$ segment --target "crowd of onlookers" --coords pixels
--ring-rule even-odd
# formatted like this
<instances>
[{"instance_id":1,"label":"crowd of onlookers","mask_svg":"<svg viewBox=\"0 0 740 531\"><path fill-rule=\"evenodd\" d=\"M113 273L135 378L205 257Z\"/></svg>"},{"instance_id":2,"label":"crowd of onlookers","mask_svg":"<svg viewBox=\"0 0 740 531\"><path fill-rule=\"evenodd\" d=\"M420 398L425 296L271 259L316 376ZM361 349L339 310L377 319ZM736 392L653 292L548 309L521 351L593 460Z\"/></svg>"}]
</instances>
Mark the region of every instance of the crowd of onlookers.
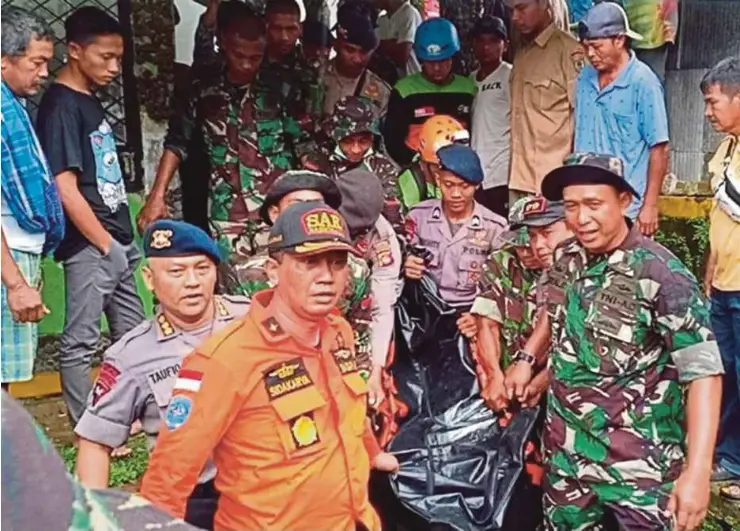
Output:
<instances>
[{"instance_id":1,"label":"crowd of onlookers","mask_svg":"<svg viewBox=\"0 0 740 531\"><path fill-rule=\"evenodd\" d=\"M33 125L21 100L40 92L54 53L52 30L39 16L16 8L3 9L2 26L2 384L31 380L40 320L49 313L41 297L41 258L52 253L65 272L65 315L59 355L63 397L81 443L77 471L86 486L106 486L111 455L125 455L128 435L142 428L154 440L163 417L173 431L189 417L170 400L174 389L198 390L201 384L180 372L181 360L204 339L244 313L259 292L276 287L275 225L294 203L319 201L341 214L358 257L351 257L348 287L338 307L353 329L358 368L369 387L369 405L377 409L389 397L387 362L392 351L393 311L404 281L432 277L446 303L459 310L458 330L475 343L482 397L493 410L507 409L513 400L535 408L550 390L549 428L562 421L562 439L545 441L562 455L546 496L548 521L556 529L587 529L590 521L568 512L580 484L607 506L628 499L626 522L658 529L666 511L677 515L679 529L695 529L706 511L687 484L704 485L703 478L659 470L678 486L671 497L651 483L653 467L672 468L685 462L669 432L676 429L698 448L713 448L714 441L696 439L696 397L713 400L707 383L722 372L713 357L718 342L725 373L714 480L740 479L740 258L735 243L740 235L740 58L729 58L715 66L701 82L709 121L727 135L709 166L715 193L704 294L712 303L708 310L693 278L651 243L659 222L658 199L669 168L669 131L663 83L667 53L678 28L678 1L442 0L434 17L405 0L348 0L338 3L336 27L302 16L296 0L268 0L265 4L210 0L198 25L187 97L175 102L155 179L141 212L132 220L113 131L94 92L119 76L125 47L121 25L103 10L84 6L65 20L66 63L45 90ZM617 414L593 395L571 410L573 398L557 383L572 378L593 351L608 361L579 383L626 397L658 380L657 401L638 407L629 399ZM143 253L134 238L138 227L147 257L167 256L171 247L208 258L188 265L149 263L144 280L161 305L153 321L146 320L135 277ZM167 190L178 173L191 207L184 212L190 228L168 224ZM686 430L671 423L683 414L659 413L659 402L670 399L674 380L690 386ZM182 309L188 274L211 278L198 284L214 313L193 317ZM105 314L113 343L94 383L89 377ZM665 456L644 456L632 447L651 438L636 416L644 415L664 445ZM215 468L206 465L191 498L211 500ZM593 278L576 303L564 282L579 271ZM563 360L544 370L549 345L559 337ZM621 433L585 430L603 420L625 424ZM600 445L611 436L624 453L599 458ZM580 197L563 191L581 185L614 189ZM610 256L602 269L583 258L595 249ZM721 493L740 501L740 484L728 484ZM656 381L637 381L635 374L656 369ZM633 491L618 491L612 481L621 477ZM598 242L622 234L616 248ZM315 223L336 223L330 214ZM687 459L696 469L696 449ZM637 466L619 468L631 458Z\"/></svg>"}]
</instances>

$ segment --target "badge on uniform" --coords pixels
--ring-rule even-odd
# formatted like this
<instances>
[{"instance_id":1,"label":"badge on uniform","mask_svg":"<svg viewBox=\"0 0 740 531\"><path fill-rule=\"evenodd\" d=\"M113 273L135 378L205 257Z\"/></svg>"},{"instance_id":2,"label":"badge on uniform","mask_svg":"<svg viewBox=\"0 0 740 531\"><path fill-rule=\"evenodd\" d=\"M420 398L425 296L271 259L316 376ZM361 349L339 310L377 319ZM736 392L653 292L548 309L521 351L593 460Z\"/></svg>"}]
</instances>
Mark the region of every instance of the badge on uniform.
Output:
<instances>
[{"instance_id":1,"label":"badge on uniform","mask_svg":"<svg viewBox=\"0 0 740 531\"><path fill-rule=\"evenodd\" d=\"M417 227L415 221L411 217L407 217L404 223L404 231L406 236L408 240L412 240L416 236L417 232Z\"/></svg>"},{"instance_id":2,"label":"badge on uniform","mask_svg":"<svg viewBox=\"0 0 740 531\"><path fill-rule=\"evenodd\" d=\"M468 272L468 283L469 285L473 285L477 284L480 280L481 276L481 271L479 270L473 270Z\"/></svg>"},{"instance_id":3,"label":"badge on uniform","mask_svg":"<svg viewBox=\"0 0 740 531\"><path fill-rule=\"evenodd\" d=\"M346 346L343 335L338 332L335 341L335 347L331 352L342 375L349 374L355 372L357 372L358 368L355 354Z\"/></svg>"},{"instance_id":4,"label":"badge on uniform","mask_svg":"<svg viewBox=\"0 0 740 531\"><path fill-rule=\"evenodd\" d=\"M110 363L105 362L100 366L98 375L92 393L92 405L95 406L100 400L104 396L111 391L120 374L120 370Z\"/></svg>"},{"instance_id":5,"label":"badge on uniform","mask_svg":"<svg viewBox=\"0 0 740 531\"><path fill-rule=\"evenodd\" d=\"M168 229L164 229L160 230L156 230L152 233L150 247L158 250L171 247L172 245L172 241L173 231Z\"/></svg>"},{"instance_id":6,"label":"badge on uniform","mask_svg":"<svg viewBox=\"0 0 740 531\"><path fill-rule=\"evenodd\" d=\"M394 262L391 246L389 241L386 239L378 242L375 247L375 261L378 266L383 267L391 266Z\"/></svg>"},{"instance_id":7,"label":"badge on uniform","mask_svg":"<svg viewBox=\"0 0 740 531\"><path fill-rule=\"evenodd\" d=\"M490 241L487 239L488 233L485 229L469 229L469 236L468 241L474 245L478 247L483 247L488 248Z\"/></svg>"},{"instance_id":8,"label":"badge on uniform","mask_svg":"<svg viewBox=\"0 0 740 531\"><path fill-rule=\"evenodd\" d=\"M310 412L301 415L290 421L290 430L292 438L298 449L306 448L320 442L320 438L318 433L318 429L312 413Z\"/></svg>"},{"instance_id":9,"label":"badge on uniform","mask_svg":"<svg viewBox=\"0 0 740 531\"><path fill-rule=\"evenodd\" d=\"M271 401L275 399L303 388L313 385L312 380L301 358L294 358L294 359L274 365L267 369L264 373L263 378L268 397Z\"/></svg>"},{"instance_id":10,"label":"badge on uniform","mask_svg":"<svg viewBox=\"0 0 740 531\"><path fill-rule=\"evenodd\" d=\"M172 398L165 415L165 422L168 429L172 431L176 430L186 422L190 415L192 410L192 400L188 396L177 395Z\"/></svg>"},{"instance_id":11,"label":"badge on uniform","mask_svg":"<svg viewBox=\"0 0 740 531\"><path fill-rule=\"evenodd\" d=\"M202 384L203 374L202 372L185 369L181 369L178 375L173 388L173 391L182 390L192 392L198 392Z\"/></svg>"},{"instance_id":12,"label":"badge on uniform","mask_svg":"<svg viewBox=\"0 0 740 531\"><path fill-rule=\"evenodd\" d=\"M380 91L380 87L376 82L372 82L365 86L364 94L371 99L375 99L378 98Z\"/></svg>"},{"instance_id":13,"label":"badge on uniform","mask_svg":"<svg viewBox=\"0 0 740 531\"><path fill-rule=\"evenodd\" d=\"M547 205L547 200L543 197L540 196L531 198L525 205L521 214L525 217L531 215L541 213L546 211Z\"/></svg>"}]
</instances>

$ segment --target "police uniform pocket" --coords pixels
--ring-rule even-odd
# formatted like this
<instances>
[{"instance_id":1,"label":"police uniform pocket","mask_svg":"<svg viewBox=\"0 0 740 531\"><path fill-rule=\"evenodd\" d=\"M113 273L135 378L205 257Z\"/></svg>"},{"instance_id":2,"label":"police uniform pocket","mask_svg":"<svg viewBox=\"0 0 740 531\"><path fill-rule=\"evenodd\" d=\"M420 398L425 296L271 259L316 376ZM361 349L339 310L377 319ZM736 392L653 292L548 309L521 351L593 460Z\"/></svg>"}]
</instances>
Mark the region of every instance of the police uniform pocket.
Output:
<instances>
[{"instance_id":1,"label":"police uniform pocket","mask_svg":"<svg viewBox=\"0 0 740 531\"><path fill-rule=\"evenodd\" d=\"M485 255L478 256L463 254L459 260L458 288L464 289L468 289L477 285L481 278L481 270Z\"/></svg>"},{"instance_id":2,"label":"police uniform pocket","mask_svg":"<svg viewBox=\"0 0 740 531\"><path fill-rule=\"evenodd\" d=\"M318 424L317 411L326 405L326 401L316 387L312 386L282 396L272 401L272 406L278 418L277 426L280 439L288 458L298 457L315 453L323 449L321 429L325 427Z\"/></svg>"}]
</instances>

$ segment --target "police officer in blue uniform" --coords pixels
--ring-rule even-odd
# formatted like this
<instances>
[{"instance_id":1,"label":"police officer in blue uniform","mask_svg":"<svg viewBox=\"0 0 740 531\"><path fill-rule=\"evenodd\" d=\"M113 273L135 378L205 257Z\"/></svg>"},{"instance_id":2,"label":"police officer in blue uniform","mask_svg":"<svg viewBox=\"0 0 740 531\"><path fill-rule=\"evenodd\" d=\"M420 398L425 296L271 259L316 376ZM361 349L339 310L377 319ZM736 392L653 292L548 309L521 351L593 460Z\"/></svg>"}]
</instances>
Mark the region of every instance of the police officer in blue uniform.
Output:
<instances>
[{"instance_id":1,"label":"police officer in blue uniform","mask_svg":"<svg viewBox=\"0 0 740 531\"><path fill-rule=\"evenodd\" d=\"M154 318L143 322L107 349L85 411L75 428L79 441L77 472L81 482L88 488L107 488L111 450L125 443L132 424L139 420L152 448L169 403L182 361L208 337L246 314L250 301L244 297L214 296L218 266L221 260L219 250L214 241L201 229L182 221L160 220L152 224L144 234L144 251L149 263L144 270L144 279L161 304ZM210 462L202 472L199 483L191 494L186 521L201 528L212 529L218 494L214 487L215 468Z\"/></svg>"}]
</instances>

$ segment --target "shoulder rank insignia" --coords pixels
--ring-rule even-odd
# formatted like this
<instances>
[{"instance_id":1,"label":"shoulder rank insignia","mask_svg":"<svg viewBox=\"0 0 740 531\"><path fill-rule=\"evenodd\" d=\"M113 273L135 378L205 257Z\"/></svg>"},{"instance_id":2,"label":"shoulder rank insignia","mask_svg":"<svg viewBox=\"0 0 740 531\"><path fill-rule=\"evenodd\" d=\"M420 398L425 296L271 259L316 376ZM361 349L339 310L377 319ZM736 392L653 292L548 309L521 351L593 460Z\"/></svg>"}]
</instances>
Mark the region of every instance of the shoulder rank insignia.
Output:
<instances>
[{"instance_id":1,"label":"shoulder rank insignia","mask_svg":"<svg viewBox=\"0 0 740 531\"><path fill-rule=\"evenodd\" d=\"M230 316L228 309L224 303L221 297L216 297L215 302L218 314L222 317L226 317Z\"/></svg>"},{"instance_id":2,"label":"shoulder rank insignia","mask_svg":"<svg viewBox=\"0 0 740 531\"><path fill-rule=\"evenodd\" d=\"M158 315L156 320L162 337L166 338L171 336L175 334L175 330L173 326L163 313Z\"/></svg>"},{"instance_id":3,"label":"shoulder rank insignia","mask_svg":"<svg viewBox=\"0 0 740 531\"><path fill-rule=\"evenodd\" d=\"M278 322L275 317L269 317L260 323L264 329L274 337L284 334L282 328Z\"/></svg>"}]
</instances>

